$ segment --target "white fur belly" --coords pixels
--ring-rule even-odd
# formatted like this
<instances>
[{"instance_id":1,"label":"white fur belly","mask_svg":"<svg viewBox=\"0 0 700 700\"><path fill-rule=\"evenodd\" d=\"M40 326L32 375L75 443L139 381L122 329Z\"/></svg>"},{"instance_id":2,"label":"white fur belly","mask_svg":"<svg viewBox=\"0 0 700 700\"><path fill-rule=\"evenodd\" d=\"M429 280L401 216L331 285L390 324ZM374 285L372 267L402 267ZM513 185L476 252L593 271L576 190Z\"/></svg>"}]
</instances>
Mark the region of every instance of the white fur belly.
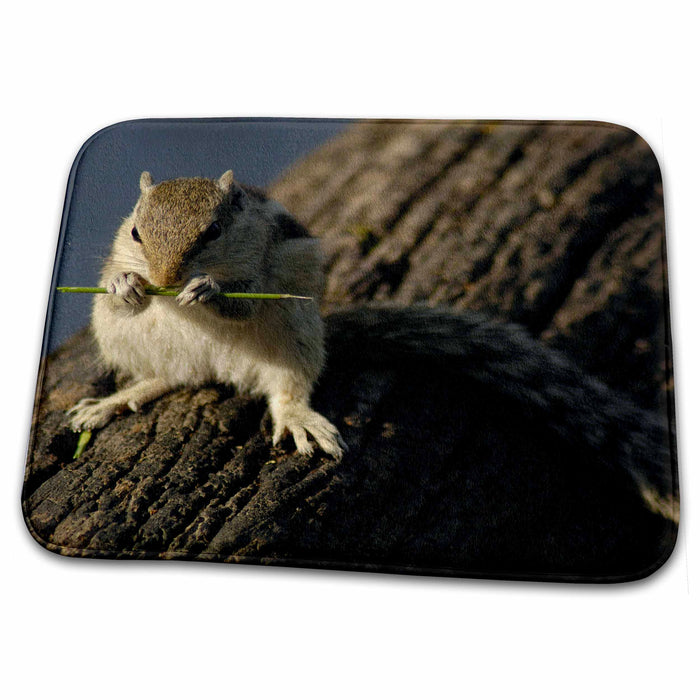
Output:
<instances>
[{"instance_id":1,"label":"white fur belly","mask_svg":"<svg viewBox=\"0 0 700 700\"><path fill-rule=\"evenodd\" d=\"M257 382L256 371L246 349L245 334L233 323L223 320L218 325L204 309L194 308L183 310L176 308L174 299L153 298L145 310L132 314L115 312L107 300L97 301L93 317L93 329L103 357L110 367L125 372L137 379L156 377L164 379L172 385L197 385L215 381L234 384L243 389L253 388ZM206 323L197 323L197 314L207 314Z\"/></svg>"}]
</instances>

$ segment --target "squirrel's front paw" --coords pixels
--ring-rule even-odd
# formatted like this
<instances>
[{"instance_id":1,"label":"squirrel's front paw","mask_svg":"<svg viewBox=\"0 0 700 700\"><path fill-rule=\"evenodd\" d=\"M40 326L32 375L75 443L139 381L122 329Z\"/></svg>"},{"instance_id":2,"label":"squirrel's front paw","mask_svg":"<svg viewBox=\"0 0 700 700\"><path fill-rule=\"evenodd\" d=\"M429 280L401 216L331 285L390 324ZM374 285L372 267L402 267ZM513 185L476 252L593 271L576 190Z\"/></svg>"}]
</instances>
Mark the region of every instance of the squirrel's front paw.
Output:
<instances>
[{"instance_id":1,"label":"squirrel's front paw","mask_svg":"<svg viewBox=\"0 0 700 700\"><path fill-rule=\"evenodd\" d=\"M197 303L205 302L221 291L219 284L209 275L203 274L191 278L176 298L177 302L180 306L188 306Z\"/></svg>"},{"instance_id":2,"label":"squirrel's front paw","mask_svg":"<svg viewBox=\"0 0 700 700\"><path fill-rule=\"evenodd\" d=\"M116 296L131 306L142 306L146 300L145 279L137 273L131 272L122 272L112 279L106 288L108 293Z\"/></svg>"}]
</instances>

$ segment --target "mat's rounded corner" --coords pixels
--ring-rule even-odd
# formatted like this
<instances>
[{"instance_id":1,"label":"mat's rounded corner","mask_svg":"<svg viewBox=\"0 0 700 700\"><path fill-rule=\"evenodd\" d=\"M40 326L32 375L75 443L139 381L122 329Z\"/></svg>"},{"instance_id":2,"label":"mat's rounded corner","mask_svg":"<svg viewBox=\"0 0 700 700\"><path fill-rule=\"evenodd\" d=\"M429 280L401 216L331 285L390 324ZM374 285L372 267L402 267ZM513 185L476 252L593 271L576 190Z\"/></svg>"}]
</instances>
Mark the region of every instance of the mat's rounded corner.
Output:
<instances>
[{"instance_id":1,"label":"mat's rounded corner","mask_svg":"<svg viewBox=\"0 0 700 700\"><path fill-rule=\"evenodd\" d=\"M22 517L26 528L33 541L42 549L52 554L62 558L73 558L80 555L81 551L77 549L69 548L53 544L41 536L32 521L27 507L27 503L23 492L21 503Z\"/></svg>"},{"instance_id":2,"label":"mat's rounded corner","mask_svg":"<svg viewBox=\"0 0 700 700\"><path fill-rule=\"evenodd\" d=\"M593 120L586 122L591 125L618 131L628 134L637 139L653 158L657 169L659 180L662 181L662 173L661 164L656 153L649 143L646 138L635 129L627 125L619 123L602 120Z\"/></svg>"},{"instance_id":3,"label":"mat's rounded corner","mask_svg":"<svg viewBox=\"0 0 700 700\"><path fill-rule=\"evenodd\" d=\"M623 575L610 581L610 583L634 583L647 581L655 576L668 562L676 549L678 539L679 525L677 521L669 520L667 530L663 538L663 545L653 562L634 571Z\"/></svg>"},{"instance_id":4,"label":"mat's rounded corner","mask_svg":"<svg viewBox=\"0 0 700 700\"><path fill-rule=\"evenodd\" d=\"M146 118L137 118L122 120L109 124L100 128L89 136L82 144L78 150L73 160L70 171L69 183L73 178L85 154L96 141L106 133L112 131L124 128L133 125L144 123L152 122L157 120Z\"/></svg>"},{"instance_id":5,"label":"mat's rounded corner","mask_svg":"<svg viewBox=\"0 0 700 700\"><path fill-rule=\"evenodd\" d=\"M24 498L22 501L22 517L25 527L34 543L46 551L59 556L63 556L60 550L56 548L39 534L32 522L26 507Z\"/></svg>"}]
</instances>

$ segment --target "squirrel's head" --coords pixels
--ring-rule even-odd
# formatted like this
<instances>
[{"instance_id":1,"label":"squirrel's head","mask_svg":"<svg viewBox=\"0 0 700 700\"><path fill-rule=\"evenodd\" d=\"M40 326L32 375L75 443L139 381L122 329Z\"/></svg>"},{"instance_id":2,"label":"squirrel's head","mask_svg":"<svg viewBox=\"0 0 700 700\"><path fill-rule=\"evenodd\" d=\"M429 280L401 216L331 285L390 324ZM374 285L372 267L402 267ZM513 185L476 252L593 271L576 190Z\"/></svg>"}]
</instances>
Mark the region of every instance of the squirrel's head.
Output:
<instances>
[{"instance_id":1,"label":"squirrel's head","mask_svg":"<svg viewBox=\"0 0 700 700\"><path fill-rule=\"evenodd\" d=\"M198 257L217 257L217 242L231 225L234 219L246 206L247 194L234 179L233 173L229 170L216 180L204 178L180 178L155 184L149 172L142 172L140 179L141 194L134 211L131 238L146 260L150 273L150 281L157 285L167 286L181 283L189 265Z\"/></svg>"}]
</instances>

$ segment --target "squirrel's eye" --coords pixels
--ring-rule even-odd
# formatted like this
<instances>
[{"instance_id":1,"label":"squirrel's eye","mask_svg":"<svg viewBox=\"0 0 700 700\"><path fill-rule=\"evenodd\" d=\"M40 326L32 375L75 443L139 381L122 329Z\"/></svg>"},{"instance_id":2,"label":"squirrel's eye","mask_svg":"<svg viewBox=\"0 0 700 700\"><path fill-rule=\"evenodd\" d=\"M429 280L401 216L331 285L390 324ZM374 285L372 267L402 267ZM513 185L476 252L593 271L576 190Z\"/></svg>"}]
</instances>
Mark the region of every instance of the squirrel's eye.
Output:
<instances>
[{"instance_id":1,"label":"squirrel's eye","mask_svg":"<svg viewBox=\"0 0 700 700\"><path fill-rule=\"evenodd\" d=\"M212 241L220 237L222 231L219 222L215 221L206 230L203 235L203 240L206 242Z\"/></svg>"},{"instance_id":2,"label":"squirrel's eye","mask_svg":"<svg viewBox=\"0 0 700 700\"><path fill-rule=\"evenodd\" d=\"M139 233L136 227L133 227L131 233L132 237L136 242L141 243L141 238Z\"/></svg>"}]
</instances>

